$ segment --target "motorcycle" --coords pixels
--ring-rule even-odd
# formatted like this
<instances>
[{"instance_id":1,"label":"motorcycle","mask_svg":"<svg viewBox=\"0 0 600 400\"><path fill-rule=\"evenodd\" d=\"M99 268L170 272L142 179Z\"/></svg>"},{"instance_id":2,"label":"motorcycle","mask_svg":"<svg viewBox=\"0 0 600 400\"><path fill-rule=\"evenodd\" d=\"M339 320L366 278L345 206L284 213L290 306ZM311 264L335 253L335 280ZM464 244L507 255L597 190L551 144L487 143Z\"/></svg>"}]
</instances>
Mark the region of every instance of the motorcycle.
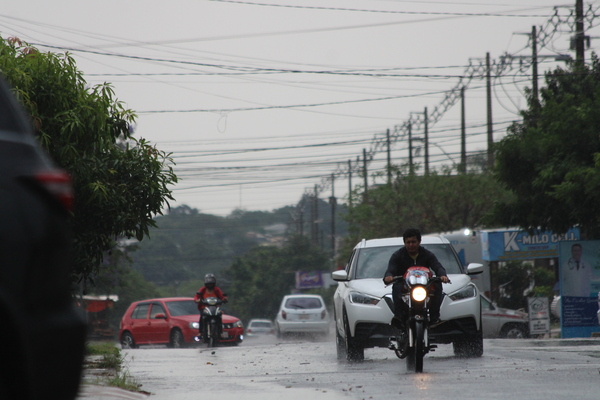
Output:
<instances>
[{"instance_id":1,"label":"motorcycle","mask_svg":"<svg viewBox=\"0 0 600 400\"><path fill-rule=\"evenodd\" d=\"M430 299L433 295L433 285L441 280L433 275L429 268L419 266L409 267L404 276L394 277L392 283L403 282L402 295L403 300L409 307L409 317L404 330L399 329L397 336L390 338L389 349L393 350L399 359L406 359L407 369L418 373L423 372L423 360L425 355L437 347L429 342L430 315L429 308Z\"/></svg>"},{"instance_id":2,"label":"motorcycle","mask_svg":"<svg viewBox=\"0 0 600 400\"><path fill-rule=\"evenodd\" d=\"M209 297L199 301L205 306L202 310L202 339L207 345L207 347L216 347L222 334L222 310L220 306L225 302L217 297Z\"/></svg>"}]
</instances>

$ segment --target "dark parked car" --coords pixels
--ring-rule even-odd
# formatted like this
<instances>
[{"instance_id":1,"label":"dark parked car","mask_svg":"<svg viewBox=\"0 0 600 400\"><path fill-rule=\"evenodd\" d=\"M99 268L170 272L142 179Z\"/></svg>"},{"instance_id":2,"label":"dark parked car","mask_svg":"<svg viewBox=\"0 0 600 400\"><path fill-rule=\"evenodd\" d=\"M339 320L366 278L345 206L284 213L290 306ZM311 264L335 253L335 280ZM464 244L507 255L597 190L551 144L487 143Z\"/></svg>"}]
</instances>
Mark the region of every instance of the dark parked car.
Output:
<instances>
[{"instance_id":1,"label":"dark parked car","mask_svg":"<svg viewBox=\"0 0 600 400\"><path fill-rule=\"evenodd\" d=\"M86 328L84 319L74 306L71 293L71 244L67 214L73 200L70 179L66 173L56 168L37 143L26 115L15 99L4 79L0 76L0 309L1 326L0 332L0 399L75 399L82 371Z\"/></svg>"},{"instance_id":2,"label":"dark parked car","mask_svg":"<svg viewBox=\"0 0 600 400\"><path fill-rule=\"evenodd\" d=\"M198 335L199 317L199 312L193 298L185 297L175 297L173 298L163 298L151 299L134 302L130 305L121 320L119 335L122 348L135 348L141 345L148 345L165 344L170 347L178 348L199 342L195 339ZM244 329L242 322L237 318L223 313L222 319L223 325L223 332L220 343L240 344L243 340Z\"/></svg>"}]
</instances>

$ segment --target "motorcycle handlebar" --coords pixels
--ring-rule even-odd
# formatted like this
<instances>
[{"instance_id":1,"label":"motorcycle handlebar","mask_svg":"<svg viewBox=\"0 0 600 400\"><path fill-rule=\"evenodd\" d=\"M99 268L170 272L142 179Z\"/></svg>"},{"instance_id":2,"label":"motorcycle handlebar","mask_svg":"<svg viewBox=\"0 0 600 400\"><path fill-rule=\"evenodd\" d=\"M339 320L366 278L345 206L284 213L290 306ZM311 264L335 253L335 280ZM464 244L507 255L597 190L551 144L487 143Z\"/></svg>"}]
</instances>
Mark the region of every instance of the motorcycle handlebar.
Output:
<instances>
[{"instance_id":1,"label":"motorcycle handlebar","mask_svg":"<svg viewBox=\"0 0 600 400\"><path fill-rule=\"evenodd\" d=\"M392 281L389 283L385 285L387 286L392 285L392 284L405 281L404 277L402 276L394 276ZM436 276L433 276L429 281L429 283L438 282L438 281L441 282L441 278ZM450 284L451 282L449 279L448 282L443 282L441 283Z\"/></svg>"}]
</instances>

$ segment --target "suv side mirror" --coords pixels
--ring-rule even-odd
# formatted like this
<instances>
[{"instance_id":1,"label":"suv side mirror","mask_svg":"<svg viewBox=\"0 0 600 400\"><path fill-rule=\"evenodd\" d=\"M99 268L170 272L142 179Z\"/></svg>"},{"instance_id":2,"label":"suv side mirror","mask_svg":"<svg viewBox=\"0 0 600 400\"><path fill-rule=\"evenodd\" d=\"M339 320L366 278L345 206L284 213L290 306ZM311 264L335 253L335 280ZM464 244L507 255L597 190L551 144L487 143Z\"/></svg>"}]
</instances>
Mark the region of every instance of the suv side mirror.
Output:
<instances>
[{"instance_id":1,"label":"suv side mirror","mask_svg":"<svg viewBox=\"0 0 600 400\"><path fill-rule=\"evenodd\" d=\"M469 275L473 275L483 273L484 269L483 264L477 263L469 263L467 267L467 274Z\"/></svg>"},{"instance_id":2,"label":"suv side mirror","mask_svg":"<svg viewBox=\"0 0 600 400\"><path fill-rule=\"evenodd\" d=\"M349 281L348 276L345 270L340 270L332 272L332 279L335 281Z\"/></svg>"}]
</instances>

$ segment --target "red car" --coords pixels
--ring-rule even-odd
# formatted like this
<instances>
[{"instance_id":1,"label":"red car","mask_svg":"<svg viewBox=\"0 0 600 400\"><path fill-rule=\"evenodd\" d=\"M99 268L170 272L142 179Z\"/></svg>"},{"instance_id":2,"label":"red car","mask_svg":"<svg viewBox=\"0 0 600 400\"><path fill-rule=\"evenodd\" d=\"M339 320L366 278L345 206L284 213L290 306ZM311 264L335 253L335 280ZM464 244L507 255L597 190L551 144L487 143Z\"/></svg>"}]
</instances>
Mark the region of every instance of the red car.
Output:
<instances>
[{"instance_id":1,"label":"red car","mask_svg":"<svg viewBox=\"0 0 600 400\"><path fill-rule=\"evenodd\" d=\"M198 334L199 316L197 305L191 297L176 297L172 298L161 298L151 299L134 302L129 306L120 323L119 337L122 348L136 348L141 345L165 344L169 347L177 348L192 344L199 343L196 339ZM240 344L243 340L244 329L242 322L237 318L223 313L222 319L223 323L223 332L220 343Z\"/></svg>"}]
</instances>

